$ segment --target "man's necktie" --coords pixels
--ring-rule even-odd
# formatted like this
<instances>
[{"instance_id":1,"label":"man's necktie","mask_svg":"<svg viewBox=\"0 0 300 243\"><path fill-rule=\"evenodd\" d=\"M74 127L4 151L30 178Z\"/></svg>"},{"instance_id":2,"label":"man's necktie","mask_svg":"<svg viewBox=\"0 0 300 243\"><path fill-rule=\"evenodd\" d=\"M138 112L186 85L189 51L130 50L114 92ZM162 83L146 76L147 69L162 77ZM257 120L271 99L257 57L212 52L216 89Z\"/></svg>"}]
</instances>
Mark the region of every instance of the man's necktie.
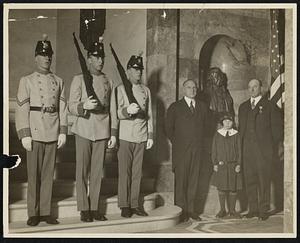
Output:
<instances>
[{"instance_id":1,"label":"man's necktie","mask_svg":"<svg viewBox=\"0 0 300 243\"><path fill-rule=\"evenodd\" d=\"M255 100L253 99L251 103L251 109L253 110L255 107Z\"/></svg>"},{"instance_id":2,"label":"man's necktie","mask_svg":"<svg viewBox=\"0 0 300 243\"><path fill-rule=\"evenodd\" d=\"M226 138L229 137L229 131L227 131L225 136Z\"/></svg>"},{"instance_id":3,"label":"man's necktie","mask_svg":"<svg viewBox=\"0 0 300 243\"><path fill-rule=\"evenodd\" d=\"M190 103L190 107L189 107L192 113L196 112L195 111L195 109L193 105L192 100Z\"/></svg>"}]
</instances>

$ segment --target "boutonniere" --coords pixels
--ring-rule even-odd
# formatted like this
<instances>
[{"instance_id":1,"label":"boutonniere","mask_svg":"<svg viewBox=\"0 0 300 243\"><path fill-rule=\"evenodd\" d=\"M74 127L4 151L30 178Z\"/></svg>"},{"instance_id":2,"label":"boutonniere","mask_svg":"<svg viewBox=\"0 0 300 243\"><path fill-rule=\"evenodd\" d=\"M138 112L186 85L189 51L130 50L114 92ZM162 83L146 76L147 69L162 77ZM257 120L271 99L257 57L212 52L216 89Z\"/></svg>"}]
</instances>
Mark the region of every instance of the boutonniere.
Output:
<instances>
[{"instance_id":1,"label":"boutonniere","mask_svg":"<svg viewBox=\"0 0 300 243\"><path fill-rule=\"evenodd\" d=\"M259 106L259 113L262 113L263 109L263 106Z\"/></svg>"}]
</instances>

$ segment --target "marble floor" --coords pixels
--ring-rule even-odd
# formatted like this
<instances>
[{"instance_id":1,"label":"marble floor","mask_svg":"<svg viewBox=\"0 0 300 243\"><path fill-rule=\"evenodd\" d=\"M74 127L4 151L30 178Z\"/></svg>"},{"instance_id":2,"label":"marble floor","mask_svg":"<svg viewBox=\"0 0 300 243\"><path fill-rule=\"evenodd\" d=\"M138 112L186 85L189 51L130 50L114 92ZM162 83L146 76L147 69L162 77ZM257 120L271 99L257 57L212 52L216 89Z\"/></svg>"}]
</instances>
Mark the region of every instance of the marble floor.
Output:
<instances>
[{"instance_id":1,"label":"marble floor","mask_svg":"<svg viewBox=\"0 0 300 243\"><path fill-rule=\"evenodd\" d=\"M283 213L277 213L277 214L270 216L268 220L264 221L260 221L256 218L250 219L218 219L213 216L201 216L202 221L198 222L194 221L190 221L178 224L174 227L166 229L155 231L150 232L153 233L283 233Z\"/></svg>"}]
</instances>

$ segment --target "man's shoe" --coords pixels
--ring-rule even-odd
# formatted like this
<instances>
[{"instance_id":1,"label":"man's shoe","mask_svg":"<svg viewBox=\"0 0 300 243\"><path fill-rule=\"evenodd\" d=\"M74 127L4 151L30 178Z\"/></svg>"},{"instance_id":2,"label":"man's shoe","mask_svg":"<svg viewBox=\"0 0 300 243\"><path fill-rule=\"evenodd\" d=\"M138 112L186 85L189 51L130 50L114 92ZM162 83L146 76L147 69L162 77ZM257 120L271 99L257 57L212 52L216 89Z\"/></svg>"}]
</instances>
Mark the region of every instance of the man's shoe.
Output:
<instances>
[{"instance_id":1,"label":"man's shoe","mask_svg":"<svg viewBox=\"0 0 300 243\"><path fill-rule=\"evenodd\" d=\"M245 218L249 218L248 219L255 217L258 217L259 216L258 212L250 212L242 216Z\"/></svg>"},{"instance_id":2,"label":"man's shoe","mask_svg":"<svg viewBox=\"0 0 300 243\"><path fill-rule=\"evenodd\" d=\"M83 222L93 222L93 217L92 219L91 215L89 211L81 211L80 216L80 220Z\"/></svg>"},{"instance_id":3,"label":"man's shoe","mask_svg":"<svg viewBox=\"0 0 300 243\"><path fill-rule=\"evenodd\" d=\"M182 210L182 212L180 216L180 222L187 222L189 219L188 213L184 210Z\"/></svg>"},{"instance_id":4,"label":"man's shoe","mask_svg":"<svg viewBox=\"0 0 300 243\"><path fill-rule=\"evenodd\" d=\"M269 217L270 216L266 213L263 213L259 214L259 215L258 219L262 221L264 221L268 219Z\"/></svg>"},{"instance_id":5,"label":"man's shoe","mask_svg":"<svg viewBox=\"0 0 300 243\"><path fill-rule=\"evenodd\" d=\"M235 211L233 212L229 212L228 217L230 219L240 219L241 217L240 213L239 213Z\"/></svg>"},{"instance_id":6,"label":"man's shoe","mask_svg":"<svg viewBox=\"0 0 300 243\"><path fill-rule=\"evenodd\" d=\"M45 216L44 219L45 217L45 222L48 224L54 225L59 224L59 221L56 221L58 220L51 216Z\"/></svg>"},{"instance_id":7,"label":"man's shoe","mask_svg":"<svg viewBox=\"0 0 300 243\"><path fill-rule=\"evenodd\" d=\"M40 222L40 217L38 216L31 216L33 217L29 217L27 221L27 225L30 226L37 226Z\"/></svg>"},{"instance_id":8,"label":"man's shoe","mask_svg":"<svg viewBox=\"0 0 300 243\"><path fill-rule=\"evenodd\" d=\"M121 208L121 216L126 218L130 218L132 215L131 211L129 207L123 207L125 208Z\"/></svg>"},{"instance_id":9,"label":"man's shoe","mask_svg":"<svg viewBox=\"0 0 300 243\"><path fill-rule=\"evenodd\" d=\"M135 214L139 216L148 216L148 215L145 211L138 208L132 208L131 211L132 214Z\"/></svg>"},{"instance_id":10,"label":"man's shoe","mask_svg":"<svg viewBox=\"0 0 300 243\"><path fill-rule=\"evenodd\" d=\"M101 221L105 221L108 219L103 215L105 214L102 214L97 211L92 211L92 216L94 220Z\"/></svg>"},{"instance_id":11,"label":"man's shoe","mask_svg":"<svg viewBox=\"0 0 300 243\"><path fill-rule=\"evenodd\" d=\"M227 214L228 213L224 210L221 210L217 213L216 218L224 218Z\"/></svg>"},{"instance_id":12,"label":"man's shoe","mask_svg":"<svg viewBox=\"0 0 300 243\"><path fill-rule=\"evenodd\" d=\"M196 221L202 221L201 217L197 214L195 213L190 213L189 216L190 218Z\"/></svg>"}]
</instances>

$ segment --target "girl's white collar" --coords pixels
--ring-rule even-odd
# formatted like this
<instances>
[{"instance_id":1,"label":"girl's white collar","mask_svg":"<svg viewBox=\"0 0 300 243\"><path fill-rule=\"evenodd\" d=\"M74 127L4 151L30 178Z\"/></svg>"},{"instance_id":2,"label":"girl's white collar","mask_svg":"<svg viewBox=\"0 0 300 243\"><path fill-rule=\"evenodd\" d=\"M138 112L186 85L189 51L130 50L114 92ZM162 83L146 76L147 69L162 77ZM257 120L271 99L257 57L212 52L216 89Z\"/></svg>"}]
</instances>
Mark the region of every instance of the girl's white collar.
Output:
<instances>
[{"instance_id":1,"label":"girl's white collar","mask_svg":"<svg viewBox=\"0 0 300 243\"><path fill-rule=\"evenodd\" d=\"M228 130L226 129L222 128L221 128L217 130L218 133L225 137L227 132L228 131L228 135L231 136L236 135L234 134L238 133L238 131L232 128Z\"/></svg>"}]
</instances>

